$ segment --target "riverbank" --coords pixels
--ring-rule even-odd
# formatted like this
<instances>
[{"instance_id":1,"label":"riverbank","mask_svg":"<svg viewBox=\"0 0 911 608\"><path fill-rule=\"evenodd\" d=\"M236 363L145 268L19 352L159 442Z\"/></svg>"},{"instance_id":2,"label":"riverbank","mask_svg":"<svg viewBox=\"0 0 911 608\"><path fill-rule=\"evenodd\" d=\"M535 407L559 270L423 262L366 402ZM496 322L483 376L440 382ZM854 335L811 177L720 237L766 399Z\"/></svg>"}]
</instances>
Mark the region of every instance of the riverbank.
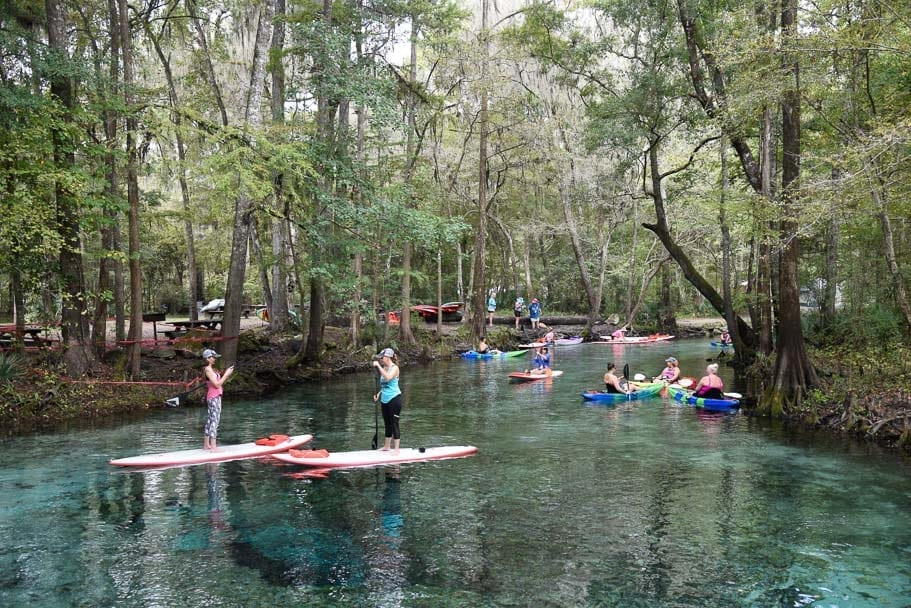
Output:
<instances>
[{"instance_id":1,"label":"riverbank","mask_svg":"<svg viewBox=\"0 0 911 608\"><path fill-rule=\"evenodd\" d=\"M48 351L27 354L22 373L11 382L0 382L0 431L8 436L56 426L69 420L92 418L165 407L168 399L180 395L182 404L202 402L202 391L187 392L198 385L205 362L199 356L208 335L191 333L170 345L143 350L141 382L125 382L125 353L121 350L110 350L92 377L73 381L59 374L59 353ZM911 368L906 347L898 344L872 347L814 349L811 353L820 375L820 386L810 392L799 411L789 413L787 423L911 451ZM471 347L468 328L461 324L444 324L442 336L437 337L435 324L416 323L413 328L417 344L405 345L400 342L396 326L372 328L377 335L372 346L354 348L344 328L326 327L324 351L319 365L292 364L303 340L300 335L271 335L266 324L258 320L244 320L235 374L230 387L233 396L260 397L292 384L330 378L339 375L369 370L372 357L383 345L394 347L402 367L453 356ZM493 346L507 351L535 336L532 331L499 324L489 328L487 340ZM680 337L713 335L725 325L721 318L679 319ZM583 328L575 326L552 326L559 335L576 335ZM770 361L754 364L753 374L771 374ZM744 413L750 414L751 399L746 399Z\"/></svg>"}]
</instances>

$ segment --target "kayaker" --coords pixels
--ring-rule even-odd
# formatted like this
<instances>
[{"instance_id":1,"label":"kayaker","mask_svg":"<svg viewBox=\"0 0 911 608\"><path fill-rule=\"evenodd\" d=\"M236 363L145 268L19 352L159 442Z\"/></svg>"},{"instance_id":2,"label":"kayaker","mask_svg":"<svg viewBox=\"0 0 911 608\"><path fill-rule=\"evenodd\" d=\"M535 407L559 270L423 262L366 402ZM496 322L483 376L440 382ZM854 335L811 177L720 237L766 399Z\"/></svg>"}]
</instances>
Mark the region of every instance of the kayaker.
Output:
<instances>
[{"instance_id":1,"label":"kayaker","mask_svg":"<svg viewBox=\"0 0 911 608\"><path fill-rule=\"evenodd\" d=\"M524 298L520 296L518 296L514 304L515 329L517 330L520 329L520 322L525 305Z\"/></svg>"},{"instance_id":2,"label":"kayaker","mask_svg":"<svg viewBox=\"0 0 911 608\"><path fill-rule=\"evenodd\" d=\"M551 357L546 346L542 346L537 349L533 360L534 368L530 371L525 369L525 373L542 374L551 375Z\"/></svg>"},{"instance_id":3,"label":"kayaker","mask_svg":"<svg viewBox=\"0 0 911 608\"><path fill-rule=\"evenodd\" d=\"M478 347L475 351L479 354L498 354L502 352L497 349L491 349L486 342L486 337L480 336Z\"/></svg>"},{"instance_id":4,"label":"kayaker","mask_svg":"<svg viewBox=\"0 0 911 608\"><path fill-rule=\"evenodd\" d=\"M620 327L613 332L612 331L611 338L614 339L623 339L625 336L626 331L627 331L625 327Z\"/></svg>"},{"instance_id":5,"label":"kayaker","mask_svg":"<svg viewBox=\"0 0 911 608\"><path fill-rule=\"evenodd\" d=\"M385 439L383 451L389 451L393 439L394 441L394 451L398 454L400 446L400 416L402 408L402 394L398 384L399 380L399 369L394 351L390 348L386 348L380 353L381 361L374 360L372 364L379 372L381 376L380 383L380 392L375 394L374 401L380 400L385 432Z\"/></svg>"},{"instance_id":6,"label":"kayaker","mask_svg":"<svg viewBox=\"0 0 911 608\"><path fill-rule=\"evenodd\" d=\"M718 366L715 362L707 366L706 371L707 375L700 379L694 390L694 395L701 398L724 399L723 388L723 382L721 378L717 376Z\"/></svg>"},{"instance_id":7,"label":"kayaker","mask_svg":"<svg viewBox=\"0 0 911 608\"><path fill-rule=\"evenodd\" d=\"M730 334L727 329L722 331L720 337L720 341L721 345L727 345L731 344L731 338Z\"/></svg>"},{"instance_id":8,"label":"kayaker","mask_svg":"<svg viewBox=\"0 0 911 608\"><path fill-rule=\"evenodd\" d=\"M207 417L204 427L204 450L216 450L217 432L220 421L222 405L223 384L228 380L235 370L233 365L227 368L223 374L214 369L214 364L220 356L214 349L205 349L202 354L207 363L204 372L207 382L207 393L206 397L207 409Z\"/></svg>"},{"instance_id":9,"label":"kayaker","mask_svg":"<svg viewBox=\"0 0 911 608\"><path fill-rule=\"evenodd\" d=\"M607 371L604 375L605 390L609 393L628 394L631 392L627 387L628 383L623 382L615 375L616 367L611 361L607 365Z\"/></svg>"},{"instance_id":10,"label":"kayaker","mask_svg":"<svg viewBox=\"0 0 911 608\"><path fill-rule=\"evenodd\" d=\"M555 340L555 333L553 330L549 330L541 339L540 341L545 344L553 344Z\"/></svg>"},{"instance_id":11,"label":"kayaker","mask_svg":"<svg viewBox=\"0 0 911 608\"><path fill-rule=\"evenodd\" d=\"M652 380L656 382L661 381L665 381L670 384L677 382L680 376L680 372L678 360L674 357L668 357L666 360L666 366L658 376Z\"/></svg>"}]
</instances>

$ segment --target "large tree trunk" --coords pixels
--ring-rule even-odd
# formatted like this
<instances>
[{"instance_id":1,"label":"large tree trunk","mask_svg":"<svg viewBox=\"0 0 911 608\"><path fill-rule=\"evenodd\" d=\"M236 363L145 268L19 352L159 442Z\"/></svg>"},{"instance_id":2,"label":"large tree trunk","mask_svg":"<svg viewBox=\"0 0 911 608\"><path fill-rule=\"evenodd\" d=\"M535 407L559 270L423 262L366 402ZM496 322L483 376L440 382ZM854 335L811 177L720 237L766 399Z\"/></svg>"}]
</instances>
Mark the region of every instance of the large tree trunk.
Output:
<instances>
[{"instance_id":1,"label":"large tree trunk","mask_svg":"<svg viewBox=\"0 0 911 608\"><path fill-rule=\"evenodd\" d=\"M55 183L56 215L57 229L61 238L59 261L63 287L62 302L62 333L66 373L72 377L82 376L94 366L96 359L90 342L85 284L83 272L78 204L75 197L62 180ZM48 32L48 46L58 57L57 61L68 61L67 23L64 8L58 0L45 0ZM74 106L73 85L66 68L54 72L50 77L51 95L56 98L63 107L67 122ZM53 131L54 159L57 169L64 173L72 171L75 164L75 156L65 128L58 128Z\"/></svg>"},{"instance_id":2,"label":"large tree trunk","mask_svg":"<svg viewBox=\"0 0 911 608\"><path fill-rule=\"evenodd\" d=\"M137 169L136 134L138 128L133 106L133 70L132 37L129 19L127 0L119 0L121 43L123 62L124 99L127 111L126 126L127 172L127 188L129 211L129 259L131 302L128 358L131 377L135 382L140 379L142 328L142 286L139 232L139 193Z\"/></svg>"},{"instance_id":3,"label":"large tree trunk","mask_svg":"<svg viewBox=\"0 0 911 608\"><path fill-rule=\"evenodd\" d=\"M799 80L799 65L794 53L785 53L782 68L791 72L793 79L791 87L785 91L781 102L782 116L782 187L783 215L781 224L778 307L779 319L777 338L777 354L773 385L760 404L760 409L778 417L798 408L808 388L817 383L817 377L806 350L802 328L799 297L798 268L797 207L800 196L801 115ZM797 0L785 0L782 12L782 42L793 47L797 40Z\"/></svg>"},{"instance_id":4,"label":"large tree trunk","mask_svg":"<svg viewBox=\"0 0 911 608\"><path fill-rule=\"evenodd\" d=\"M286 222L283 218L288 216L289 210L284 194L284 176L276 173L273 177L274 210L275 216L271 220L272 274L272 295L269 310L270 329L274 332L285 332L289 326L289 310L287 286L287 272L285 262L285 252L288 246L288 240ZM272 123L279 127L284 121L285 77L282 58L285 35L286 0L275 0L275 13L276 17L271 45L272 60L271 64L272 92Z\"/></svg>"},{"instance_id":5,"label":"large tree trunk","mask_svg":"<svg viewBox=\"0 0 911 608\"><path fill-rule=\"evenodd\" d=\"M410 84L407 103L406 167L405 180L409 195L413 199L411 191L413 178L417 160L416 155L416 121L417 101L414 89L417 85L417 45L419 26L414 11L411 15L409 78ZM411 327L410 306L412 247L411 240L407 238L403 244L402 283L402 297L400 323L400 338L404 344L415 344L416 340Z\"/></svg>"},{"instance_id":6,"label":"large tree trunk","mask_svg":"<svg viewBox=\"0 0 911 608\"><path fill-rule=\"evenodd\" d=\"M113 210L113 203L119 196L119 188L116 156L114 152L117 147L117 114L111 107L104 112L104 125L106 150L105 155L107 194L109 206L103 213L107 221L101 228L102 257L99 263L99 273L95 313L92 333L96 351L102 353L107 340L108 294L112 288L112 274L115 269L114 252L115 252L114 226L117 220L117 212ZM108 0L108 9L110 40L109 90L111 99L117 96L117 83L119 79L119 28L119 11L115 0Z\"/></svg>"},{"instance_id":7,"label":"large tree trunk","mask_svg":"<svg viewBox=\"0 0 911 608\"><path fill-rule=\"evenodd\" d=\"M232 244L221 335L224 340L222 348L225 366L232 365L236 360L244 295L243 289L245 280L253 205L253 201L242 184L238 183L240 189L235 205ZM268 47L272 36L273 0L265 0L260 7L247 99L245 109L244 125L247 131L254 134L261 123L261 103L264 87L264 78Z\"/></svg>"},{"instance_id":8,"label":"large tree trunk","mask_svg":"<svg viewBox=\"0 0 911 608\"><path fill-rule=\"evenodd\" d=\"M303 359L310 362L318 361L321 355L324 339L325 286L319 273L313 271L309 280L310 296L310 304L307 339L304 349ZM323 86L317 98L317 129L327 151L332 150L335 108L332 104L325 86ZM331 0L323 0L322 15L326 29L331 27L333 16L332 12L333 6ZM319 264L323 254L318 243L311 247L311 261L314 266ZM314 220L318 220L323 212L322 205L317 199L313 201ZM321 187L326 193L332 189L332 183L327 173L321 179ZM316 75L325 68L316 62L311 71Z\"/></svg>"},{"instance_id":9,"label":"large tree trunk","mask_svg":"<svg viewBox=\"0 0 911 608\"><path fill-rule=\"evenodd\" d=\"M887 195L882 179L877 175L870 175L870 191L874 204L878 210L878 216L883 234L883 251L890 276L893 284L895 301L904 318L906 329L911 331L911 306L909 302L904 280L898 261L895 250L892 225L888 214ZM868 174L872 172L868 164Z\"/></svg>"},{"instance_id":10,"label":"large tree trunk","mask_svg":"<svg viewBox=\"0 0 911 608\"><path fill-rule=\"evenodd\" d=\"M481 37L483 35L480 82L480 106L478 122L479 128L478 200L478 224L474 248L473 297L470 309L472 338L475 342L486 333L485 305L486 301L485 282L488 195L487 191L488 175L488 166L487 152L489 119L488 114L487 65L489 48L488 15L488 0L482 0L482 14Z\"/></svg>"},{"instance_id":11,"label":"large tree trunk","mask_svg":"<svg viewBox=\"0 0 911 608\"><path fill-rule=\"evenodd\" d=\"M773 253L769 238L764 227L768 221L760 218L761 226L757 250L757 283L756 304L759 314L759 326L758 330L759 340L758 350L762 355L771 356L773 349L773 326L774 322L772 301L772 274L771 263ZM761 163L761 198L759 204L763 207L759 215L764 218L767 202L773 200L775 193L774 180L776 173L775 163L776 159L775 150L776 148L771 108L765 108L763 112L760 155Z\"/></svg>"}]
</instances>

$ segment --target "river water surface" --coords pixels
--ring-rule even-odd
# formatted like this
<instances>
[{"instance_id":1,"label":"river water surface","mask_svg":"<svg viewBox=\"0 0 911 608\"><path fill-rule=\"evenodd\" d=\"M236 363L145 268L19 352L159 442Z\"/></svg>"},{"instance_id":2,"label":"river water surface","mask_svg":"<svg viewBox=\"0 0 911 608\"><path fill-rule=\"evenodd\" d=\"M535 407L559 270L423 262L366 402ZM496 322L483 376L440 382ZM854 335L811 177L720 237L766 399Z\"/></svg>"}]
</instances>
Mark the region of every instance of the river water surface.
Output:
<instances>
[{"instance_id":1,"label":"river water surface","mask_svg":"<svg viewBox=\"0 0 911 608\"><path fill-rule=\"evenodd\" d=\"M612 406L586 404L579 392L598 386L608 360L654 376L669 353L679 357L685 374L699 376L712 349L702 340L667 345L558 347L555 367L566 374L547 383L509 384L505 375L526 365L522 360L448 362L403 368L403 447L474 444L480 451L467 459L331 472L325 480L302 476L303 469L265 459L136 473L110 468L108 459L145 453L201 447L204 407L155 411L138 417L3 441L0 461L0 606L538 606L776 606L903 607L911 605L911 465L895 453L791 431L737 414L710 414L658 398ZM267 400L243 402L227 392L219 439L222 444L245 442L269 433L315 434L313 446L334 451L369 448L374 431L373 376L362 374L287 390ZM720 373L733 390L730 370Z\"/></svg>"}]
</instances>

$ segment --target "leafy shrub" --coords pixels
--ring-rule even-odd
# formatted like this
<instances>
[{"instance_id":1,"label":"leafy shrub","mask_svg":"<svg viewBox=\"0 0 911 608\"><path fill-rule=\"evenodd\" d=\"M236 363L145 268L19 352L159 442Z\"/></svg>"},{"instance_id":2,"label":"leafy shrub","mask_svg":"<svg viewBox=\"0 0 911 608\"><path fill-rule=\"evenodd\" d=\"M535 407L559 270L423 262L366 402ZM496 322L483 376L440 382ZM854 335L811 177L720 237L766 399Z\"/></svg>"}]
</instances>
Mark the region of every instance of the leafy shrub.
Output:
<instances>
[{"instance_id":1,"label":"leafy shrub","mask_svg":"<svg viewBox=\"0 0 911 608\"><path fill-rule=\"evenodd\" d=\"M0 382L8 383L18 378L23 375L25 370L24 359L19 355L15 353L0 353Z\"/></svg>"}]
</instances>

